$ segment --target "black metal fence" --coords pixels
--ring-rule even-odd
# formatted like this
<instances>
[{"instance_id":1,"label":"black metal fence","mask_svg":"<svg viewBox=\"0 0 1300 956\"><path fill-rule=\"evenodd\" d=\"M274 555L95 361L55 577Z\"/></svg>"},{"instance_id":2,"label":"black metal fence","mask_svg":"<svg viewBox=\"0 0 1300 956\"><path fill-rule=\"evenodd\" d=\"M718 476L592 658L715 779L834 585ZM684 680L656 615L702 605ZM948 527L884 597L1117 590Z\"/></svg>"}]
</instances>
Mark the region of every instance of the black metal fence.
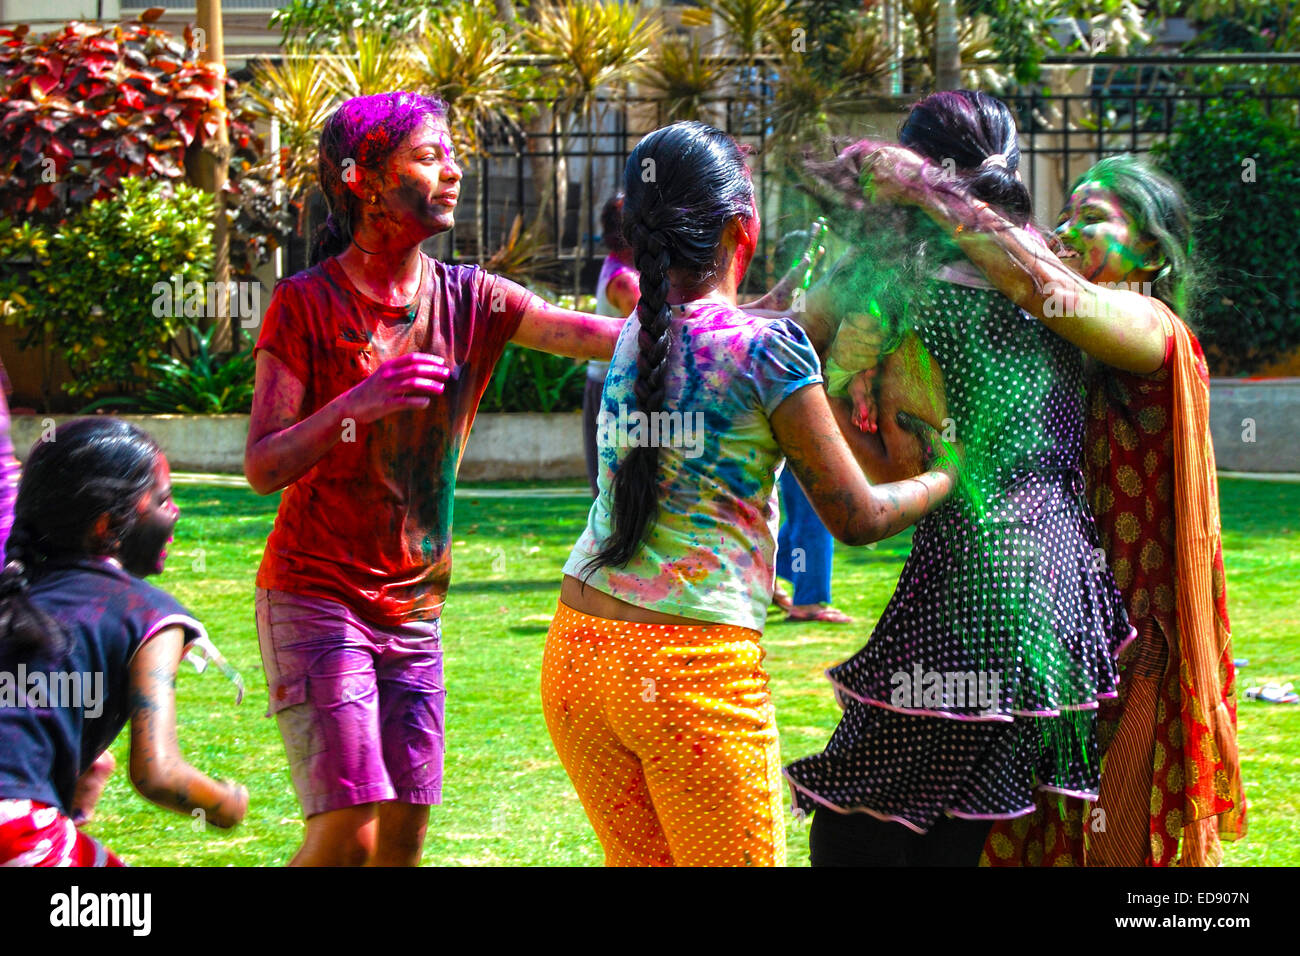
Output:
<instances>
[{"instance_id":1,"label":"black metal fence","mask_svg":"<svg viewBox=\"0 0 1300 956\"><path fill-rule=\"evenodd\" d=\"M1145 152L1168 137L1185 110L1204 112L1211 100L1238 93L1261 101L1267 112L1300 123L1300 54L1183 57L1058 57L1045 60L1045 81L1069 88L1052 89L1045 85L1003 96L1017 115L1021 132L1022 172L1043 215L1053 215L1075 177L1102 156L1122 152ZM531 223L546 196L544 258L550 265L539 277L560 292L590 291L601 259L599 213L604 202L618 187L627 155L639 138L666 122L661 103L650 98L621 96L597 101L594 129L578 126L565 133L555 126L538 134L514 126L485 137L487 155L467 159L456 230L433 241L434 251L443 258L485 262L506 239L517 216ZM770 256L782 228L797 228L797 224L772 222L772 212L781 208L782 173L772 138L773 83L756 80L749 96L722 97L709 101L706 119L752 148L756 191L768 221L754 285L769 281L777 269ZM906 110L920 95L880 99L878 111L863 115L861 135L891 138ZM554 170L557 160L567 160L566 176L539 183L534 176L540 168ZM303 261L301 245L289 260L299 267ZM582 179L590 179L583 204Z\"/></svg>"}]
</instances>

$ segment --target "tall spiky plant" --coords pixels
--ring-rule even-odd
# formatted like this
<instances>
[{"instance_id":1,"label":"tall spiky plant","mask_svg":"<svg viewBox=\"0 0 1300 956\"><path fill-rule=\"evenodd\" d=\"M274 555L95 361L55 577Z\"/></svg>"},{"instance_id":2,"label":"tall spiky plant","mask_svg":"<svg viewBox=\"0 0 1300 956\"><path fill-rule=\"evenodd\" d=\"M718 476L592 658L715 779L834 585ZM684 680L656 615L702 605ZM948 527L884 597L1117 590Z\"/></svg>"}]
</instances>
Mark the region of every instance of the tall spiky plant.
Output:
<instances>
[{"instance_id":1,"label":"tall spiky plant","mask_svg":"<svg viewBox=\"0 0 1300 956\"><path fill-rule=\"evenodd\" d=\"M397 90L414 88L418 81L418 72L412 54L412 45L406 37L394 37L375 28L366 27L352 30L344 40L338 53L327 59L330 81L337 92L346 98L371 95Z\"/></svg>"},{"instance_id":2,"label":"tall spiky plant","mask_svg":"<svg viewBox=\"0 0 1300 956\"><path fill-rule=\"evenodd\" d=\"M301 47L286 48L286 54L278 64L259 59L250 64L252 80L244 89L261 113L278 121L281 150L281 179L289 201L298 202L314 187L318 141L321 129L339 99L331 85L328 67L321 59L305 54Z\"/></svg>"},{"instance_id":3,"label":"tall spiky plant","mask_svg":"<svg viewBox=\"0 0 1300 956\"><path fill-rule=\"evenodd\" d=\"M481 153L480 127L504 116L512 116L516 91L516 71L510 67L511 47L506 33L499 23L496 7L482 0L462 0L438 11L434 19L416 42L413 54L419 83L447 103L450 132L458 151L469 154Z\"/></svg>"},{"instance_id":4,"label":"tall spiky plant","mask_svg":"<svg viewBox=\"0 0 1300 956\"><path fill-rule=\"evenodd\" d=\"M794 27L788 16L787 0L712 0L710 7L724 26L727 46L739 56L742 65L736 80L737 91L745 108L746 120L754 111L754 89L760 79L757 75L757 62L761 54L789 50L792 44ZM742 119L741 131L745 123Z\"/></svg>"},{"instance_id":5,"label":"tall spiky plant","mask_svg":"<svg viewBox=\"0 0 1300 956\"><path fill-rule=\"evenodd\" d=\"M620 85L660 36L660 22L642 17L637 6L596 0L567 0L563 4L547 0L535 9L535 20L525 31L530 47L538 54L556 61L557 97L555 112L560 125L561 152L567 153L573 129L562 119L569 116L580 118L587 130L585 174L582 179L580 210L589 209L598 91L603 87ZM580 294L580 278L587 252L582 242L583 224L579 223L574 273L574 295ZM561 233L564 219L560 217Z\"/></svg>"},{"instance_id":6,"label":"tall spiky plant","mask_svg":"<svg viewBox=\"0 0 1300 956\"><path fill-rule=\"evenodd\" d=\"M695 120L708 121L709 98L719 90L725 74L717 59L706 54L697 36L693 35L688 39L675 38L657 46L644 62L636 76L636 82L659 96L661 103L659 119L661 123Z\"/></svg>"}]
</instances>

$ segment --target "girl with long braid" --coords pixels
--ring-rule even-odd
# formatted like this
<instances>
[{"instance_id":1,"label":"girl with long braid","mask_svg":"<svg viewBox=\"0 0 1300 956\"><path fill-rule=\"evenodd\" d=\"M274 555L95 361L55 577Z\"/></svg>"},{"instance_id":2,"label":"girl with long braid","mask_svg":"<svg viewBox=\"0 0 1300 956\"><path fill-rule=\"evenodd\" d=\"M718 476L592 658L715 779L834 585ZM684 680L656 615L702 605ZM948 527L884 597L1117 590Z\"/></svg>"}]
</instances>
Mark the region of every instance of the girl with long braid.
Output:
<instances>
[{"instance_id":1,"label":"girl with long braid","mask_svg":"<svg viewBox=\"0 0 1300 956\"><path fill-rule=\"evenodd\" d=\"M825 523L840 540L858 545L895 534L938 506L954 485L952 464L894 484L871 487L837 426L822 388L818 358L803 331L791 320L754 317L737 307L737 291L757 245L760 224L745 158L732 138L701 123L680 123L648 134L633 150L624 169L624 230L635 254L641 292L635 316L619 337L602 398L599 494L569 560L543 660L542 695L545 718L558 754L577 790L610 865L782 865L785 854L778 739L759 643L774 584L777 474L785 457ZM931 429L924 439L932 455L938 442Z\"/></svg>"},{"instance_id":2,"label":"girl with long braid","mask_svg":"<svg viewBox=\"0 0 1300 956\"><path fill-rule=\"evenodd\" d=\"M172 500L168 463L152 438L133 426L112 418L81 419L60 426L50 441L37 441L22 473L0 586L0 866L115 866L121 861L78 828L104 783L98 760L129 720L131 780L141 794L156 804L183 814L199 811L216 827L234 827L246 814L249 792L239 784L214 781L188 764L178 749L174 681L179 662L193 641L207 638L203 626L171 596L141 579L161 572L179 511Z\"/></svg>"},{"instance_id":3,"label":"girl with long braid","mask_svg":"<svg viewBox=\"0 0 1300 956\"><path fill-rule=\"evenodd\" d=\"M1093 806L1071 797L1041 796L1034 813L993 827L985 854L992 865L1215 866L1222 860L1221 840L1236 840L1244 831L1246 805L1236 741L1235 677L1226 601L1213 448L1208 425L1208 368L1198 340L1181 317L1191 314L1197 278L1190 209L1178 185L1163 173L1129 155L1104 158L1077 180L1055 227L1056 253L1040 238L943 180L924 158L902 148L884 147L870 158L878 195L919 207L950 234L996 286L1044 324L1091 355L1084 470L1101 537L1138 637L1124 661L1119 699L1102 703L1100 718L1105 753L1098 798Z\"/></svg>"}]
</instances>

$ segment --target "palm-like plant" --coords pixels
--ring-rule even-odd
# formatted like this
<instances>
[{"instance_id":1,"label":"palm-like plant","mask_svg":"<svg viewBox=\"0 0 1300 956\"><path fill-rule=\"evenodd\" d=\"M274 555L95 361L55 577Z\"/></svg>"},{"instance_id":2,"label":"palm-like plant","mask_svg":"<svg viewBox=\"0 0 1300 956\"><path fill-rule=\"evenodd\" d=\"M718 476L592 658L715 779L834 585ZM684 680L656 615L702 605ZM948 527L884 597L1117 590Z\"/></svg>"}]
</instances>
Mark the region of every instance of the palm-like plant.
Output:
<instances>
[{"instance_id":1,"label":"palm-like plant","mask_svg":"<svg viewBox=\"0 0 1300 956\"><path fill-rule=\"evenodd\" d=\"M495 7L480 0L462 0L452 6L441 10L416 43L414 59L420 84L443 99L448 106L448 121L453 141L461 153L481 153L479 128L503 116L513 116L516 71L509 66L510 49L506 33L499 23Z\"/></svg>"},{"instance_id":2,"label":"palm-like plant","mask_svg":"<svg viewBox=\"0 0 1300 956\"><path fill-rule=\"evenodd\" d=\"M516 214L509 234L499 247L482 264L487 271L504 276L522 284L527 284L538 279L543 272L554 271L558 263L554 255L554 248L540 242L530 229L525 229L522 214Z\"/></svg>"},{"instance_id":3,"label":"palm-like plant","mask_svg":"<svg viewBox=\"0 0 1300 956\"><path fill-rule=\"evenodd\" d=\"M661 33L658 21L642 18L634 5L596 0L569 0L563 3L546 0L535 9L536 19L526 30L527 40L535 52L558 62L560 100L572 111L579 112L590 102L599 87L622 81L634 65L645 56Z\"/></svg>"},{"instance_id":4,"label":"palm-like plant","mask_svg":"<svg viewBox=\"0 0 1300 956\"><path fill-rule=\"evenodd\" d=\"M660 122L667 123L689 120L704 120L707 114L709 97L718 87L723 77L723 70L716 60L705 53L697 37L693 36L688 39L673 39L657 47L643 63L637 77L638 84L657 94L662 100Z\"/></svg>"},{"instance_id":5,"label":"palm-like plant","mask_svg":"<svg viewBox=\"0 0 1300 956\"><path fill-rule=\"evenodd\" d=\"M582 179L580 210L588 209L592 175L597 92L602 87L616 86L625 80L659 38L661 29L658 21L641 17L636 6L597 0L567 0L563 3L546 0L535 9L536 20L526 29L527 41L535 53L556 61L557 98L555 117L580 117L587 129L585 174ZM578 294L579 278L585 257L580 226L574 274L574 295ZM560 154L567 154L572 134L571 128L560 122ZM561 206L561 230L564 219Z\"/></svg>"},{"instance_id":6,"label":"palm-like plant","mask_svg":"<svg viewBox=\"0 0 1300 956\"><path fill-rule=\"evenodd\" d=\"M773 106L773 137L780 152L789 153L808 143L817 142L840 133L835 120L845 120L868 109L871 100L880 94L881 82L890 69L892 54L879 16L858 14L846 23L847 33L828 44L827 55L834 68L830 71L816 69L807 56L787 56L783 58Z\"/></svg>"},{"instance_id":7,"label":"palm-like plant","mask_svg":"<svg viewBox=\"0 0 1300 956\"><path fill-rule=\"evenodd\" d=\"M409 41L405 38L395 38L375 28L363 28L351 32L344 42L339 54L328 58L327 62L331 85L346 98L370 95L415 87L418 79L418 72Z\"/></svg>"},{"instance_id":8,"label":"palm-like plant","mask_svg":"<svg viewBox=\"0 0 1300 956\"><path fill-rule=\"evenodd\" d=\"M289 199L296 202L312 188L315 179L318 140L321 128L338 100L330 83L329 70L321 59L304 54L300 48L290 47L279 64L263 60L251 64L252 81L245 89L261 113L278 121L282 154L281 178Z\"/></svg>"},{"instance_id":9,"label":"palm-like plant","mask_svg":"<svg viewBox=\"0 0 1300 956\"><path fill-rule=\"evenodd\" d=\"M759 54L784 41L783 32L787 26L786 0L713 0L711 7L726 28L728 41L744 59L751 60Z\"/></svg>"}]
</instances>

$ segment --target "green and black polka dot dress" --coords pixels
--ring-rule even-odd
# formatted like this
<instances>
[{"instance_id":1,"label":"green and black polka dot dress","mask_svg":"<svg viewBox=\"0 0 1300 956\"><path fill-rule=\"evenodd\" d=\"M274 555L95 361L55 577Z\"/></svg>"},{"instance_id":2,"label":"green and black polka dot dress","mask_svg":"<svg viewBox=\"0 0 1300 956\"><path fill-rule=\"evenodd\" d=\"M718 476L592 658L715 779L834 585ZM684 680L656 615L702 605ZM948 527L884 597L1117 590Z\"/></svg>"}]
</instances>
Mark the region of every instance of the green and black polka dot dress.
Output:
<instances>
[{"instance_id":1,"label":"green and black polka dot dress","mask_svg":"<svg viewBox=\"0 0 1300 956\"><path fill-rule=\"evenodd\" d=\"M1003 819L1033 812L1036 787L1095 798L1100 778L1094 719L1098 700L1116 696L1118 648L1132 635L1122 600L1099 545L1080 470L1084 430L1083 366L1080 352L994 290L956 274L957 281L934 281L914 300L911 324L942 371L949 416L967 456L962 491L916 526L913 547L894 593L864 649L827 673L845 713L825 750L786 768L797 808L865 812L925 832L943 815L973 819Z\"/></svg>"}]
</instances>

